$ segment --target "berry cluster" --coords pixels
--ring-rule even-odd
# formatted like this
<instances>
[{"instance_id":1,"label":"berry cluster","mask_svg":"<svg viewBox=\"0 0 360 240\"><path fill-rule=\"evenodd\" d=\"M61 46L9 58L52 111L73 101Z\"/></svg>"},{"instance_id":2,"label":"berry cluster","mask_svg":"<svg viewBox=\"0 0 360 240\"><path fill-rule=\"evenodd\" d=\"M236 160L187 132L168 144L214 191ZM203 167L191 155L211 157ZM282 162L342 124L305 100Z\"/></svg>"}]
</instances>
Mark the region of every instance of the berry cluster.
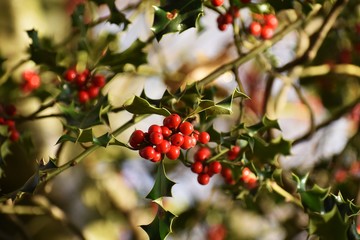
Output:
<instances>
[{"instance_id":1,"label":"berry cluster","mask_svg":"<svg viewBox=\"0 0 360 240\"><path fill-rule=\"evenodd\" d=\"M224 31L226 30L228 25L233 23L234 19L240 17L240 13L238 8L235 6L231 6L226 12L225 14L220 14L217 19L217 22L218 28L220 31Z\"/></svg>"},{"instance_id":2,"label":"berry cluster","mask_svg":"<svg viewBox=\"0 0 360 240\"><path fill-rule=\"evenodd\" d=\"M271 39L278 25L278 21L275 15L271 14L267 14L263 15L256 15L256 17L254 21L250 24L249 29L250 33L254 36L256 37L260 37L263 39Z\"/></svg>"},{"instance_id":3,"label":"berry cluster","mask_svg":"<svg viewBox=\"0 0 360 240\"><path fill-rule=\"evenodd\" d=\"M68 82L72 84L78 89L77 95L78 97L78 101L83 104L87 103L88 102L92 99L94 99L98 96L100 91L105 85L106 81L105 76L98 74L92 75L89 70L90 69L85 69L85 70L81 72L77 72L75 68L70 68L65 71L64 75L64 79Z\"/></svg>"},{"instance_id":4,"label":"berry cluster","mask_svg":"<svg viewBox=\"0 0 360 240\"><path fill-rule=\"evenodd\" d=\"M4 117L0 117L0 125L4 125L8 127L8 129L9 139L14 142L18 141L20 137L20 134L16 128L15 123L15 121L7 118L12 117L13 117L16 115L17 111L16 107L14 105L10 105L4 106L4 107L0 105L0 115L5 115Z\"/></svg>"},{"instance_id":5,"label":"berry cluster","mask_svg":"<svg viewBox=\"0 0 360 240\"><path fill-rule=\"evenodd\" d=\"M41 83L40 77L37 72L31 70L27 70L22 73L22 79L21 90L25 93L29 93L36 89L40 87Z\"/></svg>"},{"instance_id":6,"label":"berry cluster","mask_svg":"<svg viewBox=\"0 0 360 240\"><path fill-rule=\"evenodd\" d=\"M206 132L198 132L190 122L184 121L183 122L180 116L176 114L171 115L166 117L163 121L163 126L155 125L156 124L150 126L147 132L144 132L140 130L135 130L130 137L129 142L130 146L139 150L139 154L140 156L153 162L158 162L162 160L165 155L171 160L175 160L179 158L181 149L187 150L195 146L198 141L203 144L209 143L210 135Z\"/></svg>"},{"instance_id":7,"label":"berry cluster","mask_svg":"<svg viewBox=\"0 0 360 240\"><path fill-rule=\"evenodd\" d=\"M216 174L220 173L222 169L222 165L219 161L215 161L207 162L207 161L212 155L212 154L211 150L207 147L200 147L194 156L194 162L191 166L192 173L193 172L199 175L198 176L197 180L201 185L205 185L209 183L211 177Z\"/></svg>"}]
</instances>

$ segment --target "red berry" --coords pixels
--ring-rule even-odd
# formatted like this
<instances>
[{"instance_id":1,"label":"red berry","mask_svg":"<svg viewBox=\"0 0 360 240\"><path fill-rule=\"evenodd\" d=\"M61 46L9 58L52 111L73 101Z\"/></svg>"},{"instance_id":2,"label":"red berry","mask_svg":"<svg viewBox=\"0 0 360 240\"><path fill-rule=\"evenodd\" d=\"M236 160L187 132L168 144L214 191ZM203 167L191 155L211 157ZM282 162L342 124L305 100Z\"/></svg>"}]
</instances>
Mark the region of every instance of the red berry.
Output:
<instances>
[{"instance_id":1,"label":"red berry","mask_svg":"<svg viewBox=\"0 0 360 240\"><path fill-rule=\"evenodd\" d=\"M233 21L233 15L232 17L231 13L227 13L223 15L224 17L224 23L227 24L231 24Z\"/></svg>"},{"instance_id":2,"label":"red berry","mask_svg":"<svg viewBox=\"0 0 360 240\"><path fill-rule=\"evenodd\" d=\"M135 130L130 137L129 142L129 143L132 147L136 148L144 141L145 137L145 135L143 131L139 130Z\"/></svg>"},{"instance_id":3,"label":"red berry","mask_svg":"<svg viewBox=\"0 0 360 240\"><path fill-rule=\"evenodd\" d=\"M190 135L193 131L194 130L193 125L189 122L185 122L181 123L179 128L180 128L181 133L183 133L185 135Z\"/></svg>"},{"instance_id":4,"label":"red berry","mask_svg":"<svg viewBox=\"0 0 360 240\"><path fill-rule=\"evenodd\" d=\"M155 149L156 149L157 152L162 153L167 153L170 149L171 145L169 141L165 140L164 139L161 143L157 144Z\"/></svg>"},{"instance_id":5,"label":"red berry","mask_svg":"<svg viewBox=\"0 0 360 240\"><path fill-rule=\"evenodd\" d=\"M87 90L88 94L90 98L95 98L99 95L99 91L100 91L99 87L95 86L90 86Z\"/></svg>"},{"instance_id":6,"label":"red berry","mask_svg":"<svg viewBox=\"0 0 360 240\"><path fill-rule=\"evenodd\" d=\"M235 6L231 6L228 12L235 18L236 18L240 17L240 13L239 9Z\"/></svg>"},{"instance_id":7,"label":"red berry","mask_svg":"<svg viewBox=\"0 0 360 240\"><path fill-rule=\"evenodd\" d=\"M252 189L256 188L257 186L257 178L255 177L250 177L245 183L246 187L251 190Z\"/></svg>"},{"instance_id":8,"label":"red berry","mask_svg":"<svg viewBox=\"0 0 360 240\"><path fill-rule=\"evenodd\" d=\"M87 80L87 74L81 73L82 74L78 74L76 77L76 84L80 87L84 86Z\"/></svg>"},{"instance_id":9,"label":"red berry","mask_svg":"<svg viewBox=\"0 0 360 240\"><path fill-rule=\"evenodd\" d=\"M104 76L102 75L96 75L92 77L92 80L91 80L94 85L100 88L104 87L106 82L106 80Z\"/></svg>"},{"instance_id":10,"label":"red berry","mask_svg":"<svg viewBox=\"0 0 360 240\"><path fill-rule=\"evenodd\" d=\"M10 136L10 140L14 142L18 141L20 137L20 133L16 130L15 129L11 131Z\"/></svg>"},{"instance_id":11,"label":"red berry","mask_svg":"<svg viewBox=\"0 0 360 240\"><path fill-rule=\"evenodd\" d=\"M200 135L199 131L195 130L194 130L192 135L198 142L199 138L199 133Z\"/></svg>"},{"instance_id":12,"label":"red berry","mask_svg":"<svg viewBox=\"0 0 360 240\"><path fill-rule=\"evenodd\" d=\"M253 36L258 37L261 35L262 29L262 28L259 22L252 22L249 27L250 32Z\"/></svg>"},{"instance_id":13,"label":"red berry","mask_svg":"<svg viewBox=\"0 0 360 240\"><path fill-rule=\"evenodd\" d=\"M90 99L89 94L84 90L82 90L78 92L78 99L80 103L85 103L89 101Z\"/></svg>"},{"instance_id":14,"label":"red berry","mask_svg":"<svg viewBox=\"0 0 360 240\"><path fill-rule=\"evenodd\" d=\"M252 173L250 169L248 167L244 167L246 168L243 168L242 173L242 178L246 178Z\"/></svg>"},{"instance_id":15,"label":"red berry","mask_svg":"<svg viewBox=\"0 0 360 240\"><path fill-rule=\"evenodd\" d=\"M15 121L11 120L5 120L5 124L11 129L14 129L15 127Z\"/></svg>"},{"instance_id":16,"label":"red berry","mask_svg":"<svg viewBox=\"0 0 360 240\"><path fill-rule=\"evenodd\" d=\"M165 126L161 126L162 132L163 137L166 138L170 137L172 133L172 132L169 128Z\"/></svg>"},{"instance_id":17,"label":"red berry","mask_svg":"<svg viewBox=\"0 0 360 240\"><path fill-rule=\"evenodd\" d=\"M181 117L177 114L171 114L171 115L166 117L163 121L163 125L169 128L170 129L175 129L180 125L181 121Z\"/></svg>"},{"instance_id":18,"label":"red berry","mask_svg":"<svg viewBox=\"0 0 360 240\"><path fill-rule=\"evenodd\" d=\"M22 77L24 81L30 81L30 79L34 76L38 74L34 71L30 70L26 70L22 73Z\"/></svg>"},{"instance_id":19,"label":"red berry","mask_svg":"<svg viewBox=\"0 0 360 240\"><path fill-rule=\"evenodd\" d=\"M227 232L225 226L221 224L216 224L218 225L213 225L208 229L207 234L207 240L222 240L226 239L226 234Z\"/></svg>"},{"instance_id":20,"label":"red berry","mask_svg":"<svg viewBox=\"0 0 360 240\"><path fill-rule=\"evenodd\" d=\"M228 159L231 160L235 160L238 156L240 151L240 147L238 146L233 146L229 152L227 154Z\"/></svg>"},{"instance_id":21,"label":"red berry","mask_svg":"<svg viewBox=\"0 0 360 240\"><path fill-rule=\"evenodd\" d=\"M184 142L184 136L182 134L178 133L174 134L171 138L171 144L175 146L181 146Z\"/></svg>"},{"instance_id":22,"label":"red berry","mask_svg":"<svg viewBox=\"0 0 360 240\"><path fill-rule=\"evenodd\" d=\"M220 162L216 161L212 162L209 165L209 171L215 174L217 174L221 172L222 168L222 166Z\"/></svg>"},{"instance_id":23,"label":"red berry","mask_svg":"<svg viewBox=\"0 0 360 240\"><path fill-rule=\"evenodd\" d=\"M75 69L69 69L65 71L64 76L65 80L71 82L76 79L77 75L77 73Z\"/></svg>"},{"instance_id":24,"label":"red berry","mask_svg":"<svg viewBox=\"0 0 360 240\"><path fill-rule=\"evenodd\" d=\"M166 154L167 157L171 160L176 160L180 155L180 148L178 146L174 146L172 145L169 150Z\"/></svg>"},{"instance_id":25,"label":"red berry","mask_svg":"<svg viewBox=\"0 0 360 240\"><path fill-rule=\"evenodd\" d=\"M212 5L216 7L223 5L224 1L225 0L211 0Z\"/></svg>"},{"instance_id":26,"label":"red berry","mask_svg":"<svg viewBox=\"0 0 360 240\"><path fill-rule=\"evenodd\" d=\"M204 173L201 173L199 174L197 179L200 184L202 185L206 185L208 184L210 180L210 176L208 174Z\"/></svg>"},{"instance_id":27,"label":"red berry","mask_svg":"<svg viewBox=\"0 0 360 240\"><path fill-rule=\"evenodd\" d=\"M162 133L157 132L153 132L149 135L149 139L151 143L156 145L161 143L163 141L163 137Z\"/></svg>"},{"instance_id":28,"label":"red berry","mask_svg":"<svg viewBox=\"0 0 360 240\"><path fill-rule=\"evenodd\" d=\"M264 16L264 21L265 25L273 29L276 29L278 25L278 21L275 15L272 14L268 14Z\"/></svg>"},{"instance_id":29,"label":"red berry","mask_svg":"<svg viewBox=\"0 0 360 240\"><path fill-rule=\"evenodd\" d=\"M148 129L148 133L150 134L154 132L161 133L162 133L162 130L160 126L155 124L151 125Z\"/></svg>"},{"instance_id":30,"label":"red berry","mask_svg":"<svg viewBox=\"0 0 360 240\"><path fill-rule=\"evenodd\" d=\"M10 116L15 116L17 111L17 110L15 106L11 104L11 105L6 106L5 109L6 114Z\"/></svg>"},{"instance_id":31,"label":"red berry","mask_svg":"<svg viewBox=\"0 0 360 240\"><path fill-rule=\"evenodd\" d=\"M206 132L201 132L199 135L198 141L203 144L205 144L209 142L210 140L210 135Z\"/></svg>"},{"instance_id":32,"label":"red berry","mask_svg":"<svg viewBox=\"0 0 360 240\"><path fill-rule=\"evenodd\" d=\"M232 172L230 168L224 167L223 169L222 167L221 175L226 179L232 179Z\"/></svg>"},{"instance_id":33,"label":"red berry","mask_svg":"<svg viewBox=\"0 0 360 240\"><path fill-rule=\"evenodd\" d=\"M201 161L201 162L206 160L210 158L211 156L211 151L210 149L206 147L204 147L200 148L195 154L194 157L195 161Z\"/></svg>"},{"instance_id":34,"label":"red berry","mask_svg":"<svg viewBox=\"0 0 360 240\"><path fill-rule=\"evenodd\" d=\"M5 124L5 119L1 117L0 118L0 124L3 125Z\"/></svg>"},{"instance_id":35,"label":"red berry","mask_svg":"<svg viewBox=\"0 0 360 240\"><path fill-rule=\"evenodd\" d=\"M147 146L143 148L139 151L139 155L144 158L150 160L154 158L155 153L155 149L151 146Z\"/></svg>"},{"instance_id":36,"label":"red berry","mask_svg":"<svg viewBox=\"0 0 360 240\"><path fill-rule=\"evenodd\" d=\"M182 145L181 146L182 149L186 150L194 146L193 143L194 143L193 141L193 137L186 135L184 135L183 138L184 140ZM196 139L195 140L196 142Z\"/></svg>"},{"instance_id":37,"label":"red berry","mask_svg":"<svg viewBox=\"0 0 360 240\"><path fill-rule=\"evenodd\" d=\"M197 161L195 161L191 166L191 171L198 174L202 173L203 169L203 164L201 162Z\"/></svg>"},{"instance_id":38,"label":"red berry","mask_svg":"<svg viewBox=\"0 0 360 240\"><path fill-rule=\"evenodd\" d=\"M266 40L269 39L271 39L274 33L274 32L273 28L270 27L266 25L262 27L261 32L261 37Z\"/></svg>"},{"instance_id":39,"label":"red berry","mask_svg":"<svg viewBox=\"0 0 360 240\"><path fill-rule=\"evenodd\" d=\"M150 160L153 162L157 162L161 161L163 157L162 154L156 151L155 152L153 158Z\"/></svg>"}]
</instances>

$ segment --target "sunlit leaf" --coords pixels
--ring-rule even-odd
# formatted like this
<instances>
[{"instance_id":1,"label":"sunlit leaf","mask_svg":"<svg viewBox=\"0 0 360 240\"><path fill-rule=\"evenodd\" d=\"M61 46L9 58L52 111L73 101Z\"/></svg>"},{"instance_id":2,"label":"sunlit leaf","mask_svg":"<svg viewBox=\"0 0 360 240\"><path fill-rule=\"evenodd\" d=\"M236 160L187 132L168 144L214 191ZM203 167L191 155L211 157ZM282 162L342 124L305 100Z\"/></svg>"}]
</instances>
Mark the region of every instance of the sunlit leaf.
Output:
<instances>
[{"instance_id":1,"label":"sunlit leaf","mask_svg":"<svg viewBox=\"0 0 360 240\"><path fill-rule=\"evenodd\" d=\"M135 96L131 99L130 99L124 103L124 108L129 112L135 114L156 114L166 116L170 115L170 113L167 109L163 108L160 108L152 105L145 99L141 98L137 96Z\"/></svg>"},{"instance_id":2,"label":"sunlit leaf","mask_svg":"<svg viewBox=\"0 0 360 240\"><path fill-rule=\"evenodd\" d=\"M184 1L168 0L163 2L162 6L154 6L155 11L154 16L154 20L152 28L151 28L155 35L158 41L161 39L164 34L175 32L182 32L190 28L195 27L197 22L199 18L203 13L203 8L201 0L192 0Z\"/></svg>"}]
</instances>

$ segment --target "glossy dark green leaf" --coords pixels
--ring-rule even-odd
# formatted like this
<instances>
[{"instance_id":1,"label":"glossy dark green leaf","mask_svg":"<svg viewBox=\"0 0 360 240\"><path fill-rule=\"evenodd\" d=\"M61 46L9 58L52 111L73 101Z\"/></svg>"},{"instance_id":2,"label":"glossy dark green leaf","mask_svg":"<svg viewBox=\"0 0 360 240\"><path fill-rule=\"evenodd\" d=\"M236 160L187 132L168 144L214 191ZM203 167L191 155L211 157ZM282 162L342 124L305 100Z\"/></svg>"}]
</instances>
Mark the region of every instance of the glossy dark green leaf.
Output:
<instances>
[{"instance_id":1,"label":"glossy dark green leaf","mask_svg":"<svg viewBox=\"0 0 360 240\"><path fill-rule=\"evenodd\" d=\"M113 137L108 133L103 134L102 136L98 137L93 137L93 143L100 146L105 147L106 147L110 144L113 139Z\"/></svg>"},{"instance_id":2,"label":"glossy dark green leaf","mask_svg":"<svg viewBox=\"0 0 360 240\"><path fill-rule=\"evenodd\" d=\"M143 64L147 63L147 56L143 49L145 48L147 44L137 39L137 40L133 42L131 46L124 51L120 53L113 53L109 51L107 51L105 56L101 59L99 64L104 65L110 66L113 71L116 72L122 72L124 67L126 64L130 64L136 67L136 68Z\"/></svg>"},{"instance_id":3,"label":"glossy dark green leaf","mask_svg":"<svg viewBox=\"0 0 360 240\"><path fill-rule=\"evenodd\" d=\"M49 161L46 163L45 164L43 159L42 159L39 166L39 170L43 171L53 169L58 168L55 162L55 159L49 158Z\"/></svg>"},{"instance_id":4,"label":"glossy dark green leaf","mask_svg":"<svg viewBox=\"0 0 360 240\"><path fill-rule=\"evenodd\" d=\"M32 176L31 176L21 188L20 190L21 192L32 193L34 192L36 188L40 181L39 173L38 171Z\"/></svg>"},{"instance_id":5,"label":"glossy dark green leaf","mask_svg":"<svg viewBox=\"0 0 360 240\"><path fill-rule=\"evenodd\" d=\"M267 0L268 5L269 4L273 7L276 12L282 10L289 9L293 9L293 6L294 0Z\"/></svg>"},{"instance_id":6,"label":"glossy dark green leaf","mask_svg":"<svg viewBox=\"0 0 360 240\"><path fill-rule=\"evenodd\" d=\"M170 115L170 113L167 109L163 108L160 108L152 105L145 99L141 98L137 96L135 96L131 99L130 99L124 103L124 108L129 112L135 114L156 114L166 116Z\"/></svg>"},{"instance_id":7,"label":"glossy dark green leaf","mask_svg":"<svg viewBox=\"0 0 360 240\"><path fill-rule=\"evenodd\" d=\"M53 49L47 48L46 48L42 45L40 40L38 36L38 32L36 30L32 29L32 30L27 31L28 36L31 38L32 42L29 47L30 59L36 63L37 64L44 64L50 67L52 66L56 66L56 53Z\"/></svg>"},{"instance_id":8,"label":"glossy dark green leaf","mask_svg":"<svg viewBox=\"0 0 360 240\"><path fill-rule=\"evenodd\" d=\"M156 216L152 222L148 225L142 225L141 227L148 235L150 240L151 239L162 240L166 238L168 234L172 232L172 225L173 221L176 216L170 212L163 209L161 205L158 205L158 211Z\"/></svg>"},{"instance_id":9,"label":"glossy dark green leaf","mask_svg":"<svg viewBox=\"0 0 360 240\"><path fill-rule=\"evenodd\" d=\"M309 190L303 191L299 191L299 193L301 197L301 201L305 209L307 209L314 212L322 212L325 210L324 207L324 202L325 198L329 195L330 190L329 188L325 189L318 186L319 185L315 185Z\"/></svg>"},{"instance_id":10,"label":"glossy dark green leaf","mask_svg":"<svg viewBox=\"0 0 360 240\"><path fill-rule=\"evenodd\" d=\"M285 156L290 154L291 146L291 142L286 140L281 137L274 139L269 143L257 136L253 137L254 143L254 154L260 158L261 160L265 160L265 161L269 160L273 160L277 155L285 155Z\"/></svg>"},{"instance_id":11,"label":"glossy dark green leaf","mask_svg":"<svg viewBox=\"0 0 360 240\"><path fill-rule=\"evenodd\" d=\"M115 4L115 1L113 0L90 0L93 2L97 4L98 5L106 4L108 7L110 11L110 17L108 21L115 24L119 25L123 24L124 25L124 29L125 31L127 27L130 22L123 13L118 10Z\"/></svg>"},{"instance_id":12,"label":"glossy dark green leaf","mask_svg":"<svg viewBox=\"0 0 360 240\"><path fill-rule=\"evenodd\" d=\"M274 120L270 119L265 115L262 119L262 121L254 125L250 126L245 126L247 127L245 128L254 133L262 132L266 131L270 129L276 129L280 130L280 127L277 120Z\"/></svg>"},{"instance_id":13,"label":"glossy dark green leaf","mask_svg":"<svg viewBox=\"0 0 360 240\"><path fill-rule=\"evenodd\" d=\"M173 195L171 194L172 186L176 183L172 181L166 176L165 169L163 161L158 165L158 167L155 182L153 187L150 192L146 197L147 198L154 200L158 199L162 197L170 197Z\"/></svg>"},{"instance_id":14,"label":"glossy dark green leaf","mask_svg":"<svg viewBox=\"0 0 360 240\"><path fill-rule=\"evenodd\" d=\"M112 138L110 142L109 141L109 145L121 146L122 147L130 148L131 147L127 144L119 141L115 138Z\"/></svg>"},{"instance_id":15,"label":"glossy dark green leaf","mask_svg":"<svg viewBox=\"0 0 360 240\"><path fill-rule=\"evenodd\" d=\"M341 216L336 205L330 211L325 213L315 213L313 212L309 213L310 220L309 221L309 233L314 234L320 237L320 239L333 240L347 240L347 232L350 226L349 223L345 222Z\"/></svg>"},{"instance_id":16,"label":"glossy dark green leaf","mask_svg":"<svg viewBox=\"0 0 360 240\"><path fill-rule=\"evenodd\" d=\"M63 143L69 141L75 143L77 139L78 138L68 135L62 135L58 140L56 143L57 144Z\"/></svg>"},{"instance_id":17,"label":"glossy dark green leaf","mask_svg":"<svg viewBox=\"0 0 360 240\"><path fill-rule=\"evenodd\" d=\"M185 1L172 0L168 0L163 2L162 6L154 6L155 11L154 16L154 20L152 28L151 28L159 42L164 34L175 32L182 32L190 28L195 27L197 22L199 18L203 13L203 8L201 0L189 0Z\"/></svg>"},{"instance_id":18,"label":"glossy dark green leaf","mask_svg":"<svg viewBox=\"0 0 360 240\"><path fill-rule=\"evenodd\" d=\"M84 143L88 142L92 142L93 140L93 133L91 128L87 129L79 129L80 132L78 136L76 141L79 142Z\"/></svg>"}]
</instances>

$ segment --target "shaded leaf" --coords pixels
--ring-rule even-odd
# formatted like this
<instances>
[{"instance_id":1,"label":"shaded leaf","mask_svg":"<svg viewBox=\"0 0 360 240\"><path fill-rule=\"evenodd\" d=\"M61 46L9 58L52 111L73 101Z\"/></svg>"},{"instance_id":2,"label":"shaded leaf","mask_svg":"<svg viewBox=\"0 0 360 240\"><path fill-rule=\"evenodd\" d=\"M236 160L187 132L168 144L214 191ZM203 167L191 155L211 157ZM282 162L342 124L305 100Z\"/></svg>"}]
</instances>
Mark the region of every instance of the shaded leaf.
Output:
<instances>
[{"instance_id":1,"label":"shaded leaf","mask_svg":"<svg viewBox=\"0 0 360 240\"><path fill-rule=\"evenodd\" d=\"M56 65L56 57L57 53L54 51L44 47L40 42L38 35L38 33L36 30L32 29L32 30L27 31L28 36L31 38L32 42L29 47L30 59L33 61L37 64L46 64L46 65L55 67Z\"/></svg>"},{"instance_id":2,"label":"shaded leaf","mask_svg":"<svg viewBox=\"0 0 360 240\"><path fill-rule=\"evenodd\" d=\"M103 134L102 136L98 137L93 137L93 143L95 144L103 147L107 147L110 143L111 140L113 140L113 137L108 133Z\"/></svg>"},{"instance_id":3,"label":"shaded leaf","mask_svg":"<svg viewBox=\"0 0 360 240\"><path fill-rule=\"evenodd\" d=\"M79 129L80 132L78 136L76 141L79 142L83 143L88 142L92 142L93 140L93 133L91 128L87 129Z\"/></svg>"},{"instance_id":4,"label":"shaded leaf","mask_svg":"<svg viewBox=\"0 0 360 240\"><path fill-rule=\"evenodd\" d=\"M159 108L150 104L146 99L141 98L137 96L135 96L131 99L127 100L124 104L124 108L129 112L135 114L157 114L161 115L166 116L170 115L170 113L167 109L163 108Z\"/></svg>"},{"instance_id":5,"label":"shaded leaf","mask_svg":"<svg viewBox=\"0 0 360 240\"><path fill-rule=\"evenodd\" d=\"M268 3L255 3L251 4L248 4L249 9L254 13L263 14L267 14L272 12L272 5L271 5Z\"/></svg>"},{"instance_id":6,"label":"shaded leaf","mask_svg":"<svg viewBox=\"0 0 360 240\"><path fill-rule=\"evenodd\" d=\"M68 135L62 135L58 140L56 143L56 145L64 142L69 141L75 143L77 139L78 138Z\"/></svg>"},{"instance_id":7,"label":"shaded leaf","mask_svg":"<svg viewBox=\"0 0 360 240\"><path fill-rule=\"evenodd\" d=\"M168 0L163 2L162 6L154 6L155 11L154 16L154 20L153 25L151 29L154 33L159 42L164 34L175 32L182 32L190 28L195 27L197 22L199 18L203 13L203 8L201 0L194 0L182 1L172 0Z\"/></svg>"},{"instance_id":8,"label":"shaded leaf","mask_svg":"<svg viewBox=\"0 0 360 240\"><path fill-rule=\"evenodd\" d=\"M110 22L118 25L122 24L124 25L124 29L125 31L127 27L130 22L123 13L120 12L117 8L114 0L90 0L93 2L97 4L98 5L104 4L108 5L110 12L110 17L108 21Z\"/></svg>"},{"instance_id":9,"label":"shaded leaf","mask_svg":"<svg viewBox=\"0 0 360 240\"><path fill-rule=\"evenodd\" d=\"M42 159L39 166L39 170L44 171L44 170L48 170L58 168L58 167L55 162L54 160L56 159L49 158L49 160L45 165L43 161L45 160Z\"/></svg>"},{"instance_id":10,"label":"shaded leaf","mask_svg":"<svg viewBox=\"0 0 360 240\"><path fill-rule=\"evenodd\" d=\"M25 184L21 187L20 191L23 192L29 193L33 193L35 190L40 181L39 173L37 170L36 173L27 180Z\"/></svg>"},{"instance_id":11,"label":"shaded leaf","mask_svg":"<svg viewBox=\"0 0 360 240\"><path fill-rule=\"evenodd\" d=\"M10 144L11 144L10 140L6 140L1 144L0 149L0 157L4 159L5 159L6 156L10 154L11 154L10 148Z\"/></svg>"},{"instance_id":12,"label":"shaded leaf","mask_svg":"<svg viewBox=\"0 0 360 240\"><path fill-rule=\"evenodd\" d=\"M150 192L146 197L147 198L154 200L158 199L165 196L170 197L172 196L171 191L172 187L175 183L169 179L168 179L166 175L163 160L158 166L158 168L154 185Z\"/></svg>"},{"instance_id":13,"label":"shaded leaf","mask_svg":"<svg viewBox=\"0 0 360 240\"><path fill-rule=\"evenodd\" d=\"M161 205L158 205L158 211L156 216L152 222L148 225L143 225L141 226L148 235L150 240L151 239L165 239L168 235L168 234L172 232L172 225L173 221L176 216L170 212L163 209Z\"/></svg>"},{"instance_id":14,"label":"shaded leaf","mask_svg":"<svg viewBox=\"0 0 360 240\"><path fill-rule=\"evenodd\" d=\"M248 126L245 128L254 133L263 132L273 128L280 130L280 127L277 120L274 120L270 119L265 115L262 119L262 121L256 124L251 126Z\"/></svg>"}]
</instances>

